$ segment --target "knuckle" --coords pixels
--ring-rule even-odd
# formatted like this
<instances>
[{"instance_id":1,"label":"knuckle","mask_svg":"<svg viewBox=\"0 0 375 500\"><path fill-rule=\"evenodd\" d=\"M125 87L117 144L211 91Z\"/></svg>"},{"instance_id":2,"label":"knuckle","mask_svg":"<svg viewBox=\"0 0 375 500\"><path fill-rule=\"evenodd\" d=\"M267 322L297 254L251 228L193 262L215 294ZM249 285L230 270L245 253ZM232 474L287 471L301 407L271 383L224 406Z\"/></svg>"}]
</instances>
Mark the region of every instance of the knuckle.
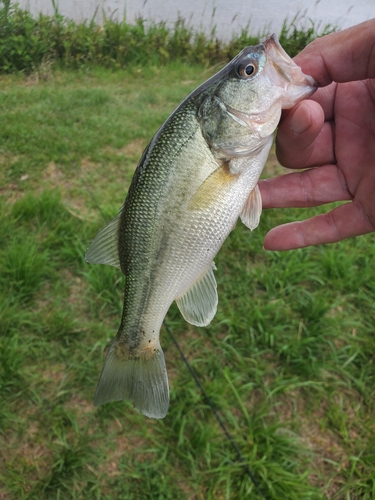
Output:
<instances>
[{"instance_id":1,"label":"knuckle","mask_svg":"<svg viewBox=\"0 0 375 500\"><path fill-rule=\"evenodd\" d=\"M305 202L308 207L312 204L316 205L315 204L316 195L313 182L312 181L310 175L311 177L311 171L309 170L305 170L307 171L302 172L299 178L300 180L300 187L304 202Z\"/></svg>"},{"instance_id":2,"label":"knuckle","mask_svg":"<svg viewBox=\"0 0 375 500\"><path fill-rule=\"evenodd\" d=\"M329 229L329 233L333 236L332 237L331 241L340 241L342 238L341 232L337 224L335 213L336 212L333 211L329 212L324 215L325 219L325 221Z\"/></svg>"},{"instance_id":3,"label":"knuckle","mask_svg":"<svg viewBox=\"0 0 375 500\"><path fill-rule=\"evenodd\" d=\"M359 216L363 223L366 228L367 226L369 231L375 231L375 204L371 203L367 206L360 201L356 200L353 202L357 208L359 215Z\"/></svg>"}]
</instances>

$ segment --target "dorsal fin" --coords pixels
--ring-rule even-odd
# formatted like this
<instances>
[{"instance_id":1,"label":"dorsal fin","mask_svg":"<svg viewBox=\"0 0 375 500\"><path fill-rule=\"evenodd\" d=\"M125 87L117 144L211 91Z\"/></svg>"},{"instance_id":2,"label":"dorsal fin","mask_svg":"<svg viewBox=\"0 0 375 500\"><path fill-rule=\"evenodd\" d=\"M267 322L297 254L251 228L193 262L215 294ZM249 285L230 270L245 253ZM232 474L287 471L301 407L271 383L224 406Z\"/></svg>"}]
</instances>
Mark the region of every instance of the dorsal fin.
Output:
<instances>
[{"instance_id":1,"label":"dorsal fin","mask_svg":"<svg viewBox=\"0 0 375 500\"><path fill-rule=\"evenodd\" d=\"M218 302L217 287L215 278L213 272L216 268L213 262L212 262L207 272L195 282L191 288L180 297L175 300L185 320L194 325L199 326L207 326L213 318L216 312Z\"/></svg>"},{"instance_id":2,"label":"dorsal fin","mask_svg":"<svg viewBox=\"0 0 375 500\"><path fill-rule=\"evenodd\" d=\"M99 264L106 264L120 268L120 264L118 246L118 231L122 210L122 208L118 215L103 229L99 232L88 248L85 257L86 262Z\"/></svg>"}]
</instances>

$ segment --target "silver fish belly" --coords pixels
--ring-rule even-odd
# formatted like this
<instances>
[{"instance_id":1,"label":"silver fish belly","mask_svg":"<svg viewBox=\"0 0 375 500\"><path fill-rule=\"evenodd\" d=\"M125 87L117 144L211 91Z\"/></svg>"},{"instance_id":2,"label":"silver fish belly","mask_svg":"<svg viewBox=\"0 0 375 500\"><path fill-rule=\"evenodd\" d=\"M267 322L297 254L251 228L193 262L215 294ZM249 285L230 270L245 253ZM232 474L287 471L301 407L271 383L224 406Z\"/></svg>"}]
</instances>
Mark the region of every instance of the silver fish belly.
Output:
<instances>
[{"instance_id":1,"label":"silver fish belly","mask_svg":"<svg viewBox=\"0 0 375 500\"><path fill-rule=\"evenodd\" d=\"M117 335L108 352L95 395L95 406L113 400L129 399L146 416L162 419L167 413L169 402L168 378L159 336L161 324L174 299L186 321L198 326L208 325L215 314L218 302L213 259L239 218L252 230L258 225L262 206L257 183L272 144L273 133L278 123L282 109L292 106L315 91L316 85L312 78L303 74L272 36L260 45L246 48L224 68L188 96L160 128L142 155L124 204L116 218L96 236L86 254L87 262L109 264L120 268L126 277L123 314Z\"/></svg>"}]
</instances>

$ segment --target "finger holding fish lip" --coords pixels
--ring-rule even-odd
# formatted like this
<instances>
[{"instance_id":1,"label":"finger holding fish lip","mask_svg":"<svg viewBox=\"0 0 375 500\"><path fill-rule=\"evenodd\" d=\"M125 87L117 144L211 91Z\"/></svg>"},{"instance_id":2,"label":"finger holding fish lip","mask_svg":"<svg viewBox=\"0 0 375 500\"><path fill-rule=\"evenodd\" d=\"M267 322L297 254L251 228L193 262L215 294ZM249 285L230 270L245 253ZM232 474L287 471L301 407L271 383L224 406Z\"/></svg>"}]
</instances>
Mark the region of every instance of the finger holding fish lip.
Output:
<instances>
[{"instance_id":1,"label":"finger holding fish lip","mask_svg":"<svg viewBox=\"0 0 375 500\"><path fill-rule=\"evenodd\" d=\"M375 231L375 211L373 203L375 176L373 167L375 154L374 132L375 86L373 79L375 75L374 42L374 20L341 32L333 34L313 42L294 59L303 70L314 75L320 86L317 92L308 100L283 113L276 140L278 160L287 168L311 168L306 171L290 174L260 183L264 208L279 207L310 207L338 201L352 201L329 212L304 221L285 224L271 230L265 237L264 245L266 249L283 250L334 242Z\"/></svg>"},{"instance_id":2,"label":"finger holding fish lip","mask_svg":"<svg viewBox=\"0 0 375 500\"><path fill-rule=\"evenodd\" d=\"M351 200L353 198L346 185L346 183L341 171L334 164L316 168L308 169L301 172L290 173L281 176L259 181L259 187L261 192L263 209L274 208L288 208L293 207L297 208L318 206L335 201Z\"/></svg>"},{"instance_id":3,"label":"finger holding fish lip","mask_svg":"<svg viewBox=\"0 0 375 500\"><path fill-rule=\"evenodd\" d=\"M278 159L282 165L288 168L296 168L300 169L330 164L335 162L335 155L333 149L333 123L326 121L323 110L319 104L312 100L305 100L298 104L291 110L285 113L279 126L276 141L276 154Z\"/></svg>"},{"instance_id":4,"label":"finger holding fish lip","mask_svg":"<svg viewBox=\"0 0 375 500\"><path fill-rule=\"evenodd\" d=\"M294 59L305 73L313 75L321 87L327 87L332 81L341 83L370 78L375 78L375 62L374 53L375 39L374 20L372 19L342 31L338 31L317 39L305 47Z\"/></svg>"}]
</instances>

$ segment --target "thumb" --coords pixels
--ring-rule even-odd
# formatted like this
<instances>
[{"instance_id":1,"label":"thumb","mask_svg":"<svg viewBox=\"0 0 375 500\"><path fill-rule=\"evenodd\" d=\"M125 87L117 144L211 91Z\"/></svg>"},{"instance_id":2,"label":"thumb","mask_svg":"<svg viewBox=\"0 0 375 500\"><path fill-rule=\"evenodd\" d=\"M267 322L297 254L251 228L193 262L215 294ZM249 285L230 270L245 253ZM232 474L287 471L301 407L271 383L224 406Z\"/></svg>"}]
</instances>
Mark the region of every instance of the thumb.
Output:
<instances>
[{"instance_id":1,"label":"thumb","mask_svg":"<svg viewBox=\"0 0 375 500\"><path fill-rule=\"evenodd\" d=\"M312 166L312 159L316 154L314 141L319 135L322 130L324 123L324 113L322 107L317 102L306 99L284 114L278 129L276 140L276 154L281 164L289 168L303 168Z\"/></svg>"}]
</instances>

